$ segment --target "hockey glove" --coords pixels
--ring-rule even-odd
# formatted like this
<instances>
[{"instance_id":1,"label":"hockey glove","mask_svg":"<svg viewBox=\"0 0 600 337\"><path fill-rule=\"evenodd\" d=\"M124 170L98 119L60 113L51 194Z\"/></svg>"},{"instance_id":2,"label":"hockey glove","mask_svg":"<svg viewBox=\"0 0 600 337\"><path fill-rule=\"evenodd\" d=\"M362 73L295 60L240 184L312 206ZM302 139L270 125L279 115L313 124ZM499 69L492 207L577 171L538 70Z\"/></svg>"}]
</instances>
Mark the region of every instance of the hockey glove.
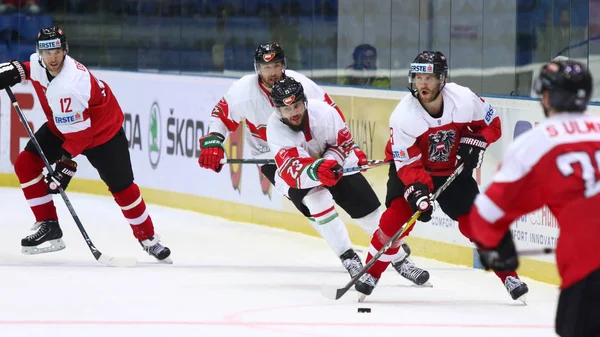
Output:
<instances>
[{"instance_id":1,"label":"hockey glove","mask_svg":"<svg viewBox=\"0 0 600 337\"><path fill-rule=\"evenodd\" d=\"M53 174L47 174L46 180L48 188L47 192L51 194L59 194L59 186L66 190L67 186L77 170L77 163L72 160L66 156L63 155L61 159L57 161Z\"/></svg>"},{"instance_id":2,"label":"hockey glove","mask_svg":"<svg viewBox=\"0 0 600 337\"><path fill-rule=\"evenodd\" d=\"M460 138L460 143L457 154L458 159L458 163L464 162L464 166L465 170L472 170L478 168L480 168L483 160L484 153L488 145L484 137L479 135L466 135Z\"/></svg>"},{"instance_id":3,"label":"hockey glove","mask_svg":"<svg viewBox=\"0 0 600 337\"><path fill-rule=\"evenodd\" d=\"M511 232L508 230L496 248L487 249L476 243L480 257L480 261L483 267L487 270L492 269L496 271L513 271L517 269L519 265L519 261L512 236Z\"/></svg>"},{"instance_id":4,"label":"hockey glove","mask_svg":"<svg viewBox=\"0 0 600 337\"><path fill-rule=\"evenodd\" d=\"M211 133L199 139L201 152L198 160L200 167L212 170L216 172L220 172L223 166L220 161L224 158L224 151L223 142L225 137L218 133Z\"/></svg>"},{"instance_id":5,"label":"hockey glove","mask_svg":"<svg viewBox=\"0 0 600 337\"><path fill-rule=\"evenodd\" d=\"M26 80L26 75L25 66L21 62L12 60L4 63L0 63L0 89L4 89Z\"/></svg>"},{"instance_id":6,"label":"hockey glove","mask_svg":"<svg viewBox=\"0 0 600 337\"><path fill-rule=\"evenodd\" d=\"M355 154L358 159L358 166L368 165L368 159L366 153L364 152L355 144L353 147L353 150ZM366 170L362 170L361 172L366 172Z\"/></svg>"},{"instance_id":7,"label":"hockey glove","mask_svg":"<svg viewBox=\"0 0 600 337\"><path fill-rule=\"evenodd\" d=\"M404 196L414 212L421 211L421 216L417 219L423 222L427 222L431 220L432 217L433 209L430 198L430 191L428 185L421 183L417 182L408 186L405 191Z\"/></svg>"},{"instance_id":8,"label":"hockey glove","mask_svg":"<svg viewBox=\"0 0 600 337\"><path fill-rule=\"evenodd\" d=\"M336 160L330 159L321 159L323 158L317 160L311 164L307 167L307 171L308 175L312 180L319 181L325 186L333 186L343 177L342 170L342 166L338 164Z\"/></svg>"}]
</instances>

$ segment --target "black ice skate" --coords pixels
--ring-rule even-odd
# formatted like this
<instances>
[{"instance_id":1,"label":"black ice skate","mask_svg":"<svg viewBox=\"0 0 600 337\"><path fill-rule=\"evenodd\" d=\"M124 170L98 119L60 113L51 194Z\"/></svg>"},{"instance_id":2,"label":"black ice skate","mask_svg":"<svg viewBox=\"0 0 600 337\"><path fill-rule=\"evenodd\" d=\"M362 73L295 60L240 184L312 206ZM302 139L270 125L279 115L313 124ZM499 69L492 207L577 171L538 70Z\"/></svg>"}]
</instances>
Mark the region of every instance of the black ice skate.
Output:
<instances>
[{"instance_id":1,"label":"black ice skate","mask_svg":"<svg viewBox=\"0 0 600 337\"><path fill-rule=\"evenodd\" d=\"M392 265L397 272L403 277L412 282L416 285L424 285L428 281L430 277L429 272L423 269L418 267L408 258L411 252L409 246L403 242L401 248L406 252L406 256L400 261L392 262Z\"/></svg>"},{"instance_id":2,"label":"black ice skate","mask_svg":"<svg viewBox=\"0 0 600 337\"><path fill-rule=\"evenodd\" d=\"M159 239L156 235L145 240L141 240L140 243L145 251L150 255L157 259L159 262L171 264L173 263L169 256L170 256L171 252L169 248L161 244Z\"/></svg>"},{"instance_id":3,"label":"black ice skate","mask_svg":"<svg viewBox=\"0 0 600 337\"><path fill-rule=\"evenodd\" d=\"M375 278L370 273L364 273L355 284L355 289L359 294L358 301L363 302L366 296L371 295L379 279Z\"/></svg>"},{"instance_id":4,"label":"black ice skate","mask_svg":"<svg viewBox=\"0 0 600 337\"><path fill-rule=\"evenodd\" d=\"M67 248L62 239L63 234L58 222L55 220L47 220L40 222L36 222L31 229L37 232L26 237L21 240L22 249L22 253L29 255L38 254L62 250L62 249Z\"/></svg>"},{"instance_id":5,"label":"black ice skate","mask_svg":"<svg viewBox=\"0 0 600 337\"><path fill-rule=\"evenodd\" d=\"M363 267L362 263L359 256L357 254L353 249L349 249L340 256L342 263L349 273L352 278L360 272Z\"/></svg>"},{"instance_id":6,"label":"black ice skate","mask_svg":"<svg viewBox=\"0 0 600 337\"><path fill-rule=\"evenodd\" d=\"M505 280L504 284L512 299L515 300L519 300L525 304L526 304L526 296L525 296L528 292L528 288L527 284L520 280L518 277L508 276Z\"/></svg>"}]
</instances>

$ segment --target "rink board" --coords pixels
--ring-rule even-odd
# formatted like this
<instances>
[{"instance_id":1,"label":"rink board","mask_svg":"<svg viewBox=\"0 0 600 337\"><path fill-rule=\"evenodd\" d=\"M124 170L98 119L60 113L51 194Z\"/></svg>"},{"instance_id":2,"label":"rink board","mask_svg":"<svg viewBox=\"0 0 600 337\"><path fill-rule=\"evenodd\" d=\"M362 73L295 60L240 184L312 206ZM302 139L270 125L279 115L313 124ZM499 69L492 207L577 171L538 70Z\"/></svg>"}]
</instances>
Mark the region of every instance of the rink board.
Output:
<instances>
[{"instance_id":1,"label":"rink board","mask_svg":"<svg viewBox=\"0 0 600 337\"><path fill-rule=\"evenodd\" d=\"M129 140L136 181L142 189L147 202L221 216L237 221L256 223L312 235L317 235L303 216L299 215L291 203L274 191L261 175L256 165L226 165L220 174L198 168L197 162L198 150L197 140L208 130L211 109L235 80L229 78L150 74L97 70L95 75L109 84L116 95L125 113L124 127ZM389 134L388 118L397 103L407 92L400 91L329 87L325 87L343 111L357 143L373 159L383 159L383 150ZM461 235L455 222L436 210L432 222L416 224L408 240L415 254L452 263L477 267L475 250L470 242ZM536 101L492 98L487 98L496 109L503 123L503 137L488 149L482 169L474 174L481 186L487 186L505 149L512 141L515 135L544 119ZM29 139L4 92L0 92L0 185L17 187L18 183L13 173L13 161ZM556 222L547 210L541 210L518 219L512 228L518 248L555 247L558 234ZM559 283L553 256L522 259L521 273L535 279L555 284ZM108 195L107 189L87 161L80 159L77 175L68 190ZM45 120L31 86L23 83L13 88L33 128L37 129ZM246 130L241 127L227 140L226 149L231 158L248 158L250 154L244 140ZM377 168L365 174L379 196L384 201L388 168ZM369 239L341 209L354 244L368 245ZM597 107L592 107L593 113L599 113Z\"/></svg>"}]
</instances>

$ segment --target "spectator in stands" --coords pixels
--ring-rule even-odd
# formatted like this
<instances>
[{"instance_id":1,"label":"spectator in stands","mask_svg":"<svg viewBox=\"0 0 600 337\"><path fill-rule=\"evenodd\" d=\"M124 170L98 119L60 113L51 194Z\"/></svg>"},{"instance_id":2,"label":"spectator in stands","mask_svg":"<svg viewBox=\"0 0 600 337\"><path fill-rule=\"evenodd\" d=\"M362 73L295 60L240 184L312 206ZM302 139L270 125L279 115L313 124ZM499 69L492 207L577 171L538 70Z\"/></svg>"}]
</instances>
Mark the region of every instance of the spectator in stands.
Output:
<instances>
[{"instance_id":1,"label":"spectator in stands","mask_svg":"<svg viewBox=\"0 0 600 337\"><path fill-rule=\"evenodd\" d=\"M386 88L390 88L390 81L389 77L377 77L377 51L375 47L369 44L361 44L355 48L352 55L354 63L347 67L345 75L340 78L340 83L344 85L364 86L368 86Z\"/></svg>"},{"instance_id":2,"label":"spectator in stands","mask_svg":"<svg viewBox=\"0 0 600 337\"><path fill-rule=\"evenodd\" d=\"M22 11L27 14L34 15L41 13L40 0L0 0L0 14L8 14L13 13L18 11Z\"/></svg>"}]
</instances>

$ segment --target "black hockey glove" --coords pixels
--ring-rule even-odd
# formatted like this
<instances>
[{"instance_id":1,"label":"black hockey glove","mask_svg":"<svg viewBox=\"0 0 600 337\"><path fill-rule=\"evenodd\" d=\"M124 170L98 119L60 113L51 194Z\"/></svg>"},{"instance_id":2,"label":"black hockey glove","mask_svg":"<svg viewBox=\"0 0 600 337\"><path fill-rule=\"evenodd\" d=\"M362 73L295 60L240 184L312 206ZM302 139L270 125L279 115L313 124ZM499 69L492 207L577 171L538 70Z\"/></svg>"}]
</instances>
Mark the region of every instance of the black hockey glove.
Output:
<instances>
[{"instance_id":1,"label":"black hockey glove","mask_svg":"<svg viewBox=\"0 0 600 337\"><path fill-rule=\"evenodd\" d=\"M67 156L63 155L61 159L57 161L54 171L52 175L48 174L46 180L48 187L48 193L53 194L59 193L59 186L66 190L67 186L77 170L77 163L72 160Z\"/></svg>"},{"instance_id":2,"label":"black hockey glove","mask_svg":"<svg viewBox=\"0 0 600 337\"><path fill-rule=\"evenodd\" d=\"M12 60L4 63L0 63L0 89L4 89L26 80L26 75L25 66L21 62Z\"/></svg>"},{"instance_id":3,"label":"black hockey glove","mask_svg":"<svg viewBox=\"0 0 600 337\"><path fill-rule=\"evenodd\" d=\"M420 210L422 215L417 219L423 222L427 222L431 220L432 216L433 209L430 198L430 191L428 185L419 182L409 185L405 190L404 196L412 208L413 212Z\"/></svg>"},{"instance_id":4,"label":"black hockey glove","mask_svg":"<svg viewBox=\"0 0 600 337\"><path fill-rule=\"evenodd\" d=\"M511 232L507 231L497 247L489 249L484 248L480 245L476 243L480 257L481 265L487 270L491 269L497 271L513 271L517 269L519 265L519 261L513 240Z\"/></svg>"},{"instance_id":5,"label":"black hockey glove","mask_svg":"<svg viewBox=\"0 0 600 337\"><path fill-rule=\"evenodd\" d=\"M458 163L464 162L464 166L465 170L472 170L481 167L485 150L486 150L488 144L484 137L479 135L466 135L461 137L457 155L459 157Z\"/></svg>"}]
</instances>

